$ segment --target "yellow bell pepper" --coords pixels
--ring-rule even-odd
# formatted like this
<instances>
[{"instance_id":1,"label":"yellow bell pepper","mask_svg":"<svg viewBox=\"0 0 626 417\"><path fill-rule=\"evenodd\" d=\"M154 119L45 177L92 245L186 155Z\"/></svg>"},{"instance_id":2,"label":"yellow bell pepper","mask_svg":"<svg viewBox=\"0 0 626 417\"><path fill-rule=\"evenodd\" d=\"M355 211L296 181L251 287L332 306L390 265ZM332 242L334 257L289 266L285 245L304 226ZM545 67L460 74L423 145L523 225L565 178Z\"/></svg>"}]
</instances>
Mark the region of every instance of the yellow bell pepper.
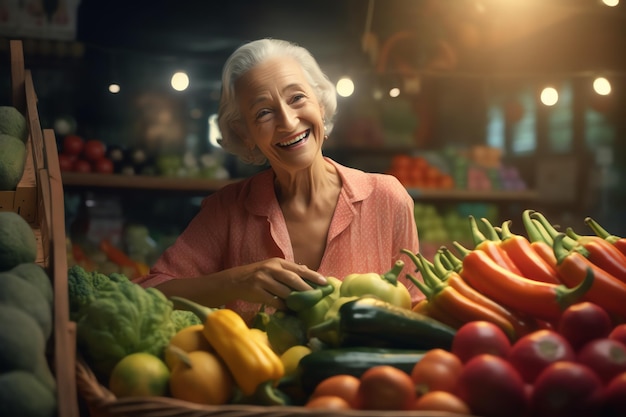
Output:
<instances>
[{"instance_id":1,"label":"yellow bell pepper","mask_svg":"<svg viewBox=\"0 0 626 417\"><path fill-rule=\"evenodd\" d=\"M269 382L273 385L277 384L279 379L283 377L285 371L284 366L278 355L267 345L259 341L257 337L253 336L250 329L241 316L232 310L223 308L219 309L206 307L180 297L170 297L173 302L195 313L203 322L203 334L228 367L242 393L246 396L251 396L264 384Z\"/></svg>"}]
</instances>

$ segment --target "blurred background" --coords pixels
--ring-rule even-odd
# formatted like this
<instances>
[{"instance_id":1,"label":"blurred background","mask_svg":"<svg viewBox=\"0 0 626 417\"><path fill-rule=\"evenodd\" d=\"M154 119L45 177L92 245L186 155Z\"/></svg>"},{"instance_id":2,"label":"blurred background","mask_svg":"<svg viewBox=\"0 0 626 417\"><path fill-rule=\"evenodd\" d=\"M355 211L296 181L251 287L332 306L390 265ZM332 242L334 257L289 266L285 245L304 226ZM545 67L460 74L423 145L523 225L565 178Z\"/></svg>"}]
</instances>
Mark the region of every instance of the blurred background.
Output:
<instances>
[{"instance_id":1,"label":"blurred background","mask_svg":"<svg viewBox=\"0 0 626 417\"><path fill-rule=\"evenodd\" d=\"M396 174L415 198L418 229L424 245L467 239L467 214L487 218L495 224L513 219L513 230L521 231L521 212L527 208L542 211L553 223L587 233L583 220L590 215L614 234L626 235L626 84L626 6L618 0L323 0L308 2L277 0L256 1L164 0L0 0L0 50L8 55L8 40L23 39L25 66L33 73L42 127L56 130L61 162L65 163L72 139L97 140L105 146L114 166L66 163L64 177L68 230L74 240L95 244L105 237L123 246L126 231L148 236L154 258L183 228L197 210L200 199L226 182L247 176L264 167L247 167L220 150L215 122L222 64L233 50L246 41L268 36L297 42L311 51L340 93L336 126L324 152L341 163L368 171ZM10 103L10 65L0 65L0 102ZM164 179L158 184L140 181L146 177ZM133 177L132 181L112 181L120 176ZM111 183L100 179L111 173Z\"/></svg>"}]
</instances>

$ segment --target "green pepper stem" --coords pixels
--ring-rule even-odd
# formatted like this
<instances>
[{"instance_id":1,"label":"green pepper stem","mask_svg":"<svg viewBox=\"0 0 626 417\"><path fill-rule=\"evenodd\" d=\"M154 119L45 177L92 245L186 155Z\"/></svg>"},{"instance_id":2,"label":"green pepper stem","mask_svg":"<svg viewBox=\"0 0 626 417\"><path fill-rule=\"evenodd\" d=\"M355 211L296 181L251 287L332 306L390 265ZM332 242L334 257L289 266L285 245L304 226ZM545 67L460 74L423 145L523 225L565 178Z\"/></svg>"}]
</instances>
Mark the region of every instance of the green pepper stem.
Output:
<instances>
[{"instance_id":1,"label":"green pepper stem","mask_svg":"<svg viewBox=\"0 0 626 417\"><path fill-rule=\"evenodd\" d=\"M173 296L169 298L174 304L178 308L184 309L192 312L204 323L210 314L217 310L217 309L204 306L182 297Z\"/></svg>"},{"instance_id":2,"label":"green pepper stem","mask_svg":"<svg viewBox=\"0 0 626 417\"><path fill-rule=\"evenodd\" d=\"M397 260L394 265L390 270L380 276L382 278L394 286L398 286L398 276L402 271L404 267L404 262L401 260Z\"/></svg>"},{"instance_id":3,"label":"green pepper stem","mask_svg":"<svg viewBox=\"0 0 626 417\"><path fill-rule=\"evenodd\" d=\"M453 269L453 267L451 263L445 256L442 249L438 249L433 258L434 271L438 276L441 281L447 281L449 275Z\"/></svg>"},{"instance_id":4,"label":"green pepper stem","mask_svg":"<svg viewBox=\"0 0 626 417\"><path fill-rule=\"evenodd\" d=\"M453 241L452 243L454 247L458 250L461 255L461 258L459 259L462 259L470 253L471 251L463 246L457 241Z\"/></svg>"},{"instance_id":5,"label":"green pepper stem","mask_svg":"<svg viewBox=\"0 0 626 417\"><path fill-rule=\"evenodd\" d=\"M447 261L449 262L451 266L451 270L452 270L458 273L462 270L462 260L457 257L445 246L441 246L439 249L442 253Z\"/></svg>"},{"instance_id":6,"label":"green pepper stem","mask_svg":"<svg viewBox=\"0 0 626 417\"><path fill-rule=\"evenodd\" d=\"M530 215L532 219L537 220L553 240L555 239L556 235L560 233L547 219L544 215L540 213L535 211ZM565 235L564 238L564 242L563 242L566 247L573 247L577 242L569 236Z\"/></svg>"},{"instance_id":7,"label":"green pepper stem","mask_svg":"<svg viewBox=\"0 0 626 417\"><path fill-rule=\"evenodd\" d=\"M501 230L501 237L502 241L504 241L513 237L513 234L510 229L510 225L512 222L511 220L507 220L502 223Z\"/></svg>"},{"instance_id":8,"label":"green pepper stem","mask_svg":"<svg viewBox=\"0 0 626 417\"><path fill-rule=\"evenodd\" d=\"M621 238L615 235L611 234L596 221L590 217L586 217L584 220L585 224L590 227L595 234L600 237L612 243L613 243Z\"/></svg>"},{"instance_id":9,"label":"green pepper stem","mask_svg":"<svg viewBox=\"0 0 626 417\"><path fill-rule=\"evenodd\" d=\"M477 246L481 243L487 240L488 240L478 227L478 225L473 215L469 215L470 228L474 245Z\"/></svg>"},{"instance_id":10,"label":"green pepper stem","mask_svg":"<svg viewBox=\"0 0 626 417\"><path fill-rule=\"evenodd\" d=\"M569 288L564 285L559 285L556 290L557 294L557 301L560 307L564 309L580 301L581 298L587 293L594 283L595 277L593 271L590 267L587 266L585 278L577 285L575 287Z\"/></svg>"},{"instance_id":11,"label":"green pepper stem","mask_svg":"<svg viewBox=\"0 0 626 417\"><path fill-rule=\"evenodd\" d=\"M488 219L484 218L481 218L481 220L486 227L487 233L487 238L492 241L496 242L500 242L502 240L501 239L496 230L494 226L490 223Z\"/></svg>"},{"instance_id":12,"label":"green pepper stem","mask_svg":"<svg viewBox=\"0 0 626 417\"><path fill-rule=\"evenodd\" d=\"M432 289L427 285L424 283L420 281L414 276L411 274L406 273L406 277L425 295L426 299L430 300L432 297L434 293Z\"/></svg>"}]
</instances>

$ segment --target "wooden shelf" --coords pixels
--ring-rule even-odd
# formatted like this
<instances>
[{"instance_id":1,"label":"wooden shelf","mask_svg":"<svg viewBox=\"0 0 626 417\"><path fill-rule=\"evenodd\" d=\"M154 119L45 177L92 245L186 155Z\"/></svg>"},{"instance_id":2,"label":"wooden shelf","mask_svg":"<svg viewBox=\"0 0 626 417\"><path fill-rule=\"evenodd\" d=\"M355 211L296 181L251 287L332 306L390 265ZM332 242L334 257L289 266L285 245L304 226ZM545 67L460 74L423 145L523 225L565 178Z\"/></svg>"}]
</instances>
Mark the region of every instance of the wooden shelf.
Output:
<instances>
[{"instance_id":1,"label":"wooden shelf","mask_svg":"<svg viewBox=\"0 0 626 417\"><path fill-rule=\"evenodd\" d=\"M481 201L502 202L533 201L538 199L538 193L533 190L512 191L498 190L469 190L453 189L449 190L439 189L423 189L409 188L408 192L415 200L439 200L462 201Z\"/></svg>"},{"instance_id":2,"label":"wooden shelf","mask_svg":"<svg viewBox=\"0 0 626 417\"><path fill-rule=\"evenodd\" d=\"M139 189L149 190L178 191L188 192L192 191L207 192L213 192L228 184L239 181L237 179L220 180L214 179L192 178L179 178L156 176L134 176L110 174L84 173L72 173L64 172L62 178L64 187L91 188Z\"/></svg>"}]
</instances>

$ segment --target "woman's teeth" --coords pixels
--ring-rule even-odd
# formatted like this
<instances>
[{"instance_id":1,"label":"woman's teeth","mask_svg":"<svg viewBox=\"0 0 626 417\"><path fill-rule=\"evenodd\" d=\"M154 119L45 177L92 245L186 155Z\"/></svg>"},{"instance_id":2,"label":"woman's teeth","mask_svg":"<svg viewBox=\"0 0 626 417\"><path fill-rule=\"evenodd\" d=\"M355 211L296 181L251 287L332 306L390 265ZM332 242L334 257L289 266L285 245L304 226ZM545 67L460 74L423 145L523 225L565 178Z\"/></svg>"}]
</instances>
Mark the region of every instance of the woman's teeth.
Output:
<instances>
[{"instance_id":1,"label":"woman's teeth","mask_svg":"<svg viewBox=\"0 0 626 417\"><path fill-rule=\"evenodd\" d=\"M307 137L308 137L310 131L308 129L307 131L297 136L291 140L286 142L280 143L279 146L281 147L285 147L290 146L298 142L299 142Z\"/></svg>"}]
</instances>

